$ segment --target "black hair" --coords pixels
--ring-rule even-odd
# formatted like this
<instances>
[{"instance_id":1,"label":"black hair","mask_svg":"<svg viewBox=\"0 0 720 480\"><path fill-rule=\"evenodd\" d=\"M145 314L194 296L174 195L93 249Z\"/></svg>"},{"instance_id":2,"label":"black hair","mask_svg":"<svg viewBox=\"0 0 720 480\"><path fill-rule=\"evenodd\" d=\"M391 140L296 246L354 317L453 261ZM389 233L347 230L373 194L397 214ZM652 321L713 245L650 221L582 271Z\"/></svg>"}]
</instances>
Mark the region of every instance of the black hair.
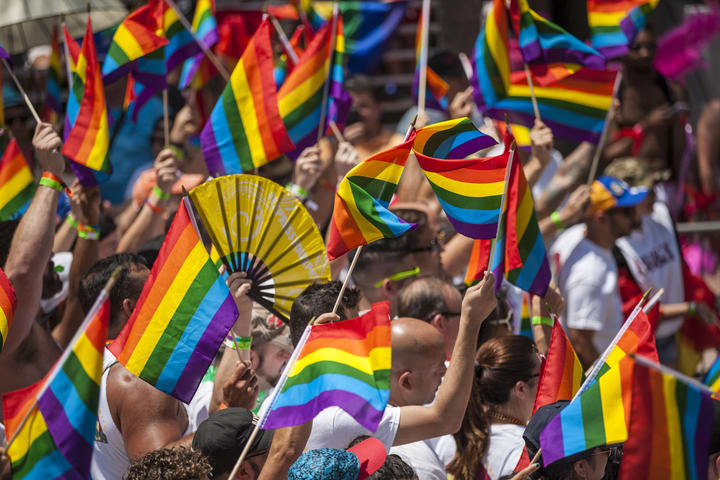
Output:
<instances>
[{"instance_id":1,"label":"black hair","mask_svg":"<svg viewBox=\"0 0 720 480\"><path fill-rule=\"evenodd\" d=\"M456 78L466 78L463 67L458 55L448 50L443 50L431 55L428 59L428 67L432 68L438 75L445 79L449 77Z\"/></svg>"},{"instance_id":2,"label":"black hair","mask_svg":"<svg viewBox=\"0 0 720 480\"><path fill-rule=\"evenodd\" d=\"M382 96L379 89L374 86L368 76L360 74L349 77L345 82L343 87L350 93L369 93L376 101L380 101Z\"/></svg>"},{"instance_id":3,"label":"black hair","mask_svg":"<svg viewBox=\"0 0 720 480\"><path fill-rule=\"evenodd\" d=\"M388 454L384 463L377 471L368 477L368 480L397 480L395 479L410 480L418 477L412 467L408 464L399 456L395 454Z\"/></svg>"},{"instance_id":4,"label":"black hair","mask_svg":"<svg viewBox=\"0 0 720 480\"><path fill-rule=\"evenodd\" d=\"M452 285L435 277L421 277L411 283L399 292L397 298L397 312L399 317L410 317L426 321L430 321L435 314L447 311L447 305L445 294L447 287L454 288Z\"/></svg>"},{"instance_id":5,"label":"black hair","mask_svg":"<svg viewBox=\"0 0 720 480\"><path fill-rule=\"evenodd\" d=\"M308 286L295 300L291 309L288 325L290 329L290 335L293 345L297 345L305 328L313 318L325 313L331 312L343 284L337 280L325 283L314 283ZM359 291L353 287L348 287L343 294L341 305L337 312L341 319L347 319L345 308L355 308L359 300Z\"/></svg>"},{"instance_id":6,"label":"black hair","mask_svg":"<svg viewBox=\"0 0 720 480\"><path fill-rule=\"evenodd\" d=\"M6 262L8 257L12 240L20 222L19 218L14 220L11 220L0 222L0 268L4 268Z\"/></svg>"}]
</instances>

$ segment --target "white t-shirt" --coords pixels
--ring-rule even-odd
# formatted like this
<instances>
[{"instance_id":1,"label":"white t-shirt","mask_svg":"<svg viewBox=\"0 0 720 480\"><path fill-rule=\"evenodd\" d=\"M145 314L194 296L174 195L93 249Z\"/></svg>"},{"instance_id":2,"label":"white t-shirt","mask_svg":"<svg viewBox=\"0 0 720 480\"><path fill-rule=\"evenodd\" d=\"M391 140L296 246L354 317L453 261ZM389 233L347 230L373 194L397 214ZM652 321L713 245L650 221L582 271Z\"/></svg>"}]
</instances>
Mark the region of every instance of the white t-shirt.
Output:
<instances>
[{"instance_id":1,"label":"white t-shirt","mask_svg":"<svg viewBox=\"0 0 720 480\"><path fill-rule=\"evenodd\" d=\"M487 473L492 480L496 480L506 475L512 474L518 463L522 454L525 444L523 437L525 427L513 424L490 424L490 430L489 447L485 456L482 461Z\"/></svg>"},{"instance_id":2,"label":"white t-shirt","mask_svg":"<svg viewBox=\"0 0 720 480\"><path fill-rule=\"evenodd\" d=\"M371 432L358 423L354 418L338 407L329 407L318 414L313 421L312 430L305 449L310 450L325 448L346 449L355 438L365 435L376 437L384 444L387 452L392 447L399 425L401 408L388 405L384 411L383 416L376 432Z\"/></svg>"},{"instance_id":3,"label":"white t-shirt","mask_svg":"<svg viewBox=\"0 0 720 480\"><path fill-rule=\"evenodd\" d=\"M586 228L583 223L572 227L558 237L551 249L551 255L558 273L557 280L561 293L565 299L565 311L561 321L569 328L594 331L593 343L598 352L603 352L613 339L623 322L621 303L618 288L618 273L616 263L610 251L599 246L586 238L584 234Z\"/></svg>"},{"instance_id":4,"label":"white t-shirt","mask_svg":"<svg viewBox=\"0 0 720 480\"><path fill-rule=\"evenodd\" d=\"M446 480L447 476L445 470L445 466L428 439L399 446L393 446L388 453L398 455L413 468L419 480Z\"/></svg>"},{"instance_id":5,"label":"white t-shirt","mask_svg":"<svg viewBox=\"0 0 720 480\"><path fill-rule=\"evenodd\" d=\"M682 280L682 271L681 254L678 247L671 216L668 208L664 203L654 202L652 214L642 217L642 229L629 236L618 239L616 243L627 263L634 278L638 283L641 290L665 288L661 299L662 304L671 304L684 302L684 288ZM655 334L657 338L666 338L674 334L681 326L683 317L665 320L659 324Z\"/></svg>"}]
</instances>

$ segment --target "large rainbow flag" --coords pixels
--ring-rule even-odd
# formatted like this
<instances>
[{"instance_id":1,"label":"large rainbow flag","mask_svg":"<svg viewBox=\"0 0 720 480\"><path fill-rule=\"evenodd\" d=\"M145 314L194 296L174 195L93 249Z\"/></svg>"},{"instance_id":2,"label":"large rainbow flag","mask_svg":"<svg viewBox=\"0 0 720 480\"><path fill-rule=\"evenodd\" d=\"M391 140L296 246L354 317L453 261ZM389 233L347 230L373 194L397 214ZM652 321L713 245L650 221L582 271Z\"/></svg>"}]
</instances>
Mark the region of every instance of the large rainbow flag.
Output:
<instances>
[{"instance_id":1,"label":"large rainbow flag","mask_svg":"<svg viewBox=\"0 0 720 480\"><path fill-rule=\"evenodd\" d=\"M425 104L427 108L445 111L447 111L449 105L447 95L450 86L430 67L426 65L426 97ZM416 65L412 87L413 102L417 104L418 99L420 75L421 68L420 61L422 46L422 39L424 26L422 20L422 14L418 21L415 46L416 56Z\"/></svg>"},{"instance_id":2,"label":"large rainbow flag","mask_svg":"<svg viewBox=\"0 0 720 480\"><path fill-rule=\"evenodd\" d=\"M9 331L17 304L17 301L14 289L10 281L0 267L0 351L1 351L7 339Z\"/></svg>"},{"instance_id":3,"label":"large rainbow flag","mask_svg":"<svg viewBox=\"0 0 720 480\"><path fill-rule=\"evenodd\" d=\"M464 158L482 149L497 144L493 138L480 132L468 118L461 118L438 123L425 127L418 132L412 150L448 218L458 232L472 238L494 238L497 230L505 181L505 171L511 151L508 146L503 154L495 157L481 158Z\"/></svg>"},{"instance_id":4,"label":"large rainbow flag","mask_svg":"<svg viewBox=\"0 0 720 480\"><path fill-rule=\"evenodd\" d=\"M659 0L587 0L588 22L590 29L590 39L593 46L607 58L612 59L627 53L637 34L646 24L647 16L655 7Z\"/></svg>"},{"instance_id":5,"label":"large rainbow flag","mask_svg":"<svg viewBox=\"0 0 720 480\"><path fill-rule=\"evenodd\" d=\"M192 30L207 49L209 49L218 41L219 37L216 20L214 14L214 0L199 0L196 5L192 23ZM179 85L180 90L190 86L204 58L204 53L200 52L185 61L182 68L181 77Z\"/></svg>"},{"instance_id":6,"label":"large rainbow flag","mask_svg":"<svg viewBox=\"0 0 720 480\"><path fill-rule=\"evenodd\" d=\"M389 210L389 204L396 190L415 137L414 131L403 143L370 157L351 169L338 186L335 197L333 213L329 230L327 244L328 258L332 260L341 256L353 249L380 239L397 237L412 229L416 225L407 223Z\"/></svg>"},{"instance_id":7,"label":"large rainbow flag","mask_svg":"<svg viewBox=\"0 0 720 480\"><path fill-rule=\"evenodd\" d=\"M60 53L59 30L57 24L53 29L51 44L50 64L48 70L45 95L43 109L43 118L47 121L54 124L58 122L59 117L62 111L62 107L60 85L60 81L62 74L62 67L60 59Z\"/></svg>"},{"instance_id":8,"label":"large rainbow flag","mask_svg":"<svg viewBox=\"0 0 720 480\"><path fill-rule=\"evenodd\" d=\"M110 312L110 300L107 292L103 290L91 309L68 347L44 379L26 388L3 395L3 402L7 440L14 438L7 452L10 457L14 479L31 479L90 478L90 466L96 429L103 356ZM28 419L22 423L29 411Z\"/></svg>"},{"instance_id":9,"label":"large rainbow flag","mask_svg":"<svg viewBox=\"0 0 720 480\"><path fill-rule=\"evenodd\" d=\"M270 399L264 403L258 415L260 428L274 429L303 424L311 420L324 409L333 406L341 408L368 430L376 432L389 398L391 359L391 341L389 307L388 301L374 304L370 311L359 317L348 320L326 324L308 326L299 342L283 376Z\"/></svg>"},{"instance_id":10,"label":"large rainbow flag","mask_svg":"<svg viewBox=\"0 0 720 480\"><path fill-rule=\"evenodd\" d=\"M582 366L564 329L555 317L550 340L547 355L540 374L533 412L541 407L561 400L570 401L576 394L585 378Z\"/></svg>"},{"instance_id":11,"label":"large rainbow flag","mask_svg":"<svg viewBox=\"0 0 720 480\"><path fill-rule=\"evenodd\" d=\"M512 0L510 4L510 12L513 28L517 37L523 60L529 67L540 85L548 85L575 73L583 67L601 70L605 68L605 58L598 52L556 24L547 20L530 8L527 0Z\"/></svg>"},{"instance_id":12,"label":"large rainbow flag","mask_svg":"<svg viewBox=\"0 0 720 480\"><path fill-rule=\"evenodd\" d=\"M12 219L32 198L35 188L33 176L31 171L15 139L11 139L5 151L0 159L0 221Z\"/></svg>"},{"instance_id":13,"label":"large rainbow flag","mask_svg":"<svg viewBox=\"0 0 720 480\"><path fill-rule=\"evenodd\" d=\"M531 190L526 180L521 162L511 154L508 167L507 182L496 238L489 265L497 279L504 278L509 282L527 292L544 297L550 282L551 276L545 245L539 227L535 211ZM496 281L496 292L500 287L502 282Z\"/></svg>"},{"instance_id":14,"label":"large rainbow flag","mask_svg":"<svg viewBox=\"0 0 720 480\"><path fill-rule=\"evenodd\" d=\"M244 172L263 165L292 149L293 145L284 126L278 106L277 96L273 77L272 51L269 20L264 20L258 28L232 73L230 81L212 111L210 118L201 132L202 149L210 173L214 176Z\"/></svg>"},{"instance_id":15,"label":"large rainbow flag","mask_svg":"<svg viewBox=\"0 0 720 480\"><path fill-rule=\"evenodd\" d=\"M476 42L472 58L473 72L471 82L475 103L486 116L504 121L506 114L511 122L532 127L535 119L527 77L521 62L510 62L521 55L519 49L511 51L507 11L502 0L495 0L494 5ZM589 141L597 144L601 135L608 109L611 105L616 72L584 68L548 87L541 86L536 77L534 90L542 120L558 136L574 141Z\"/></svg>"},{"instance_id":16,"label":"large rainbow flag","mask_svg":"<svg viewBox=\"0 0 720 480\"><path fill-rule=\"evenodd\" d=\"M162 391L172 395L186 403L190 401L225 337L237 318L238 312L231 294L203 245L185 199L181 204L131 316L124 328L110 346L110 350L129 371Z\"/></svg>"},{"instance_id":17,"label":"large rainbow flag","mask_svg":"<svg viewBox=\"0 0 720 480\"><path fill-rule=\"evenodd\" d=\"M109 141L108 118L103 84L99 66L90 19L88 16L86 33L82 46L76 57L72 58L72 91L69 96L69 103L74 102L77 107L68 105L68 117L65 124L71 128L67 135L61 152L75 162L93 170L111 173L111 168L108 153ZM73 47L70 51L73 57Z\"/></svg>"}]
</instances>

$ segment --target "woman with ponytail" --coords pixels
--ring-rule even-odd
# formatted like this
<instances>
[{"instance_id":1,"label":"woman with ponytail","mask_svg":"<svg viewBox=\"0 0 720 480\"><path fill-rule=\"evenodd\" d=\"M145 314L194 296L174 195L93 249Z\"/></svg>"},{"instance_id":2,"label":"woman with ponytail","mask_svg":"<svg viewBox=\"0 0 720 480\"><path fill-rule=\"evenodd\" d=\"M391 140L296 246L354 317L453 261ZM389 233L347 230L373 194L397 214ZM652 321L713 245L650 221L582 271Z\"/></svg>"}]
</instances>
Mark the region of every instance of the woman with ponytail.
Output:
<instances>
[{"instance_id":1,"label":"woman with ponytail","mask_svg":"<svg viewBox=\"0 0 720 480\"><path fill-rule=\"evenodd\" d=\"M478 351L471 395L460 430L454 434L457 446L456 456L447 467L447 472L453 475L455 480L471 480L482 479L484 471L493 480L498 479L513 472L519 460L525 445L522 436L533 409L540 368L540 360L533 342L527 336L509 335L491 339L483 344Z\"/></svg>"}]
</instances>

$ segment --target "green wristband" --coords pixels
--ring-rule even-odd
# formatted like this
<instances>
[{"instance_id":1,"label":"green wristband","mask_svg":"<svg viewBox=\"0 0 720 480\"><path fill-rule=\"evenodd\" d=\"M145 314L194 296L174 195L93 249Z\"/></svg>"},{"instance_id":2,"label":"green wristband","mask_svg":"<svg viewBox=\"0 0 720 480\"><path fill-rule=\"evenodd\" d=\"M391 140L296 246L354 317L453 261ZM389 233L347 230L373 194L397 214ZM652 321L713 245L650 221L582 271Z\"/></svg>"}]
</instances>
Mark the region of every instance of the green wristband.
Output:
<instances>
[{"instance_id":1,"label":"green wristband","mask_svg":"<svg viewBox=\"0 0 720 480\"><path fill-rule=\"evenodd\" d=\"M152 193L153 193L160 199L166 200L170 198L170 194L166 192L164 192L161 188L156 185L154 187L153 185Z\"/></svg>"},{"instance_id":2,"label":"green wristband","mask_svg":"<svg viewBox=\"0 0 720 480\"><path fill-rule=\"evenodd\" d=\"M691 317L695 317L697 312L697 307L696 302L693 301L689 303L688 310L688 316Z\"/></svg>"},{"instance_id":3,"label":"green wristband","mask_svg":"<svg viewBox=\"0 0 720 480\"><path fill-rule=\"evenodd\" d=\"M285 188L290 192L295 195L304 199L308 197L308 193L305 189L294 183L288 183Z\"/></svg>"},{"instance_id":4,"label":"green wristband","mask_svg":"<svg viewBox=\"0 0 720 480\"><path fill-rule=\"evenodd\" d=\"M560 230L564 230L566 228L565 227L560 217L559 211L555 211L551 213L550 217L555 226Z\"/></svg>"},{"instance_id":5,"label":"green wristband","mask_svg":"<svg viewBox=\"0 0 720 480\"><path fill-rule=\"evenodd\" d=\"M534 325L541 325L553 327L553 322L551 318L547 317L539 316L535 316L531 317L531 324Z\"/></svg>"},{"instance_id":6,"label":"green wristband","mask_svg":"<svg viewBox=\"0 0 720 480\"><path fill-rule=\"evenodd\" d=\"M80 224L76 221L72 215L72 213L71 213L67 216L66 221L72 228L76 229L78 228Z\"/></svg>"},{"instance_id":7,"label":"green wristband","mask_svg":"<svg viewBox=\"0 0 720 480\"><path fill-rule=\"evenodd\" d=\"M79 230L77 234L78 234L78 237L89 240L98 240L99 238L99 232L95 231L87 231Z\"/></svg>"},{"instance_id":8,"label":"green wristband","mask_svg":"<svg viewBox=\"0 0 720 480\"><path fill-rule=\"evenodd\" d=\"M59 192L62 192L63 188L62 184L56 181L46 177L42 177L39 182L39 185L48 187L53 189Z\"/></svg>"}]
</instances>

